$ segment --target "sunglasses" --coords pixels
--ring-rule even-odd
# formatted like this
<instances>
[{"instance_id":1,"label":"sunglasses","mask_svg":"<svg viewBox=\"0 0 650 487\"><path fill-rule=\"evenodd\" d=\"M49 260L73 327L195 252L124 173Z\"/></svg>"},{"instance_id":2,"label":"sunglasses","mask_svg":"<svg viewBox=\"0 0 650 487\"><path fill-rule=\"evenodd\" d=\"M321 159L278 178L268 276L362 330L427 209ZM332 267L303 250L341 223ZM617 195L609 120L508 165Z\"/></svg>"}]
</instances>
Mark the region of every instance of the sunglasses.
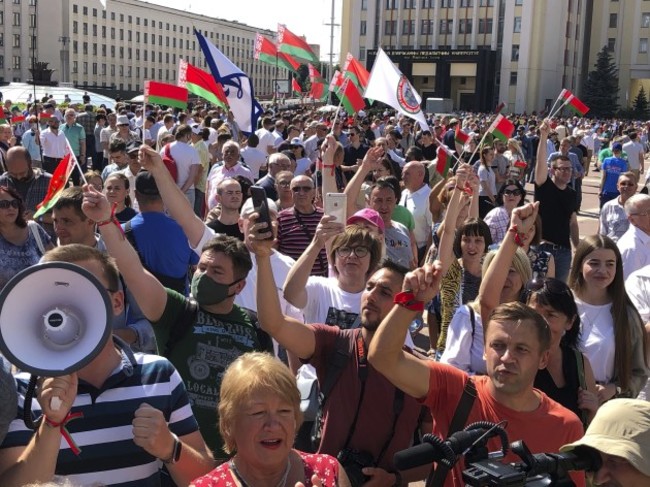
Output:
<instances>
[{"instance_id":1,"label":"sunglasses","mask_svg":"<svg viewBox=\"0 0 650 487\"><path fill-rule=\"evenodd\" d=\"M506 196L521 196L522 194L522 193L519 189L509 190L507 189L502 193Z\"/></svg>"},{"instance_id":2,"label":"sunglasses","mask_svg":"<svg viewBox=\"0 0 650 487\"><path fill-rule=\"evenodd\" d=\"M292 188L291 188L294 193L303 192L307 193L313 190L314 189L310 186L296 186Z\"/></svg>"},{"instance_id":3,"label":"sunglasses","mask_svg":"<svg viewBox=\"0 0 650 487\"><path fill-rule=\"evenodd\" d=\"M0 209L8 209L11 207L17 209L19 208L19 204L18 200L14 199L10 200L0 200Z\"/></svg>"},{"instance_id":4,"label":"sunglasses","mask_svg":"<svg viewBox=\"0 0 650 487\"><path fill-rule=\"evenodd\" d=\"M362 258L369 254L370 250L366 247L358 246L360 247L341 247L336 250L337 255L345 258L349 257L354 253L355 257Z\"/></svg>"}]
</instances>

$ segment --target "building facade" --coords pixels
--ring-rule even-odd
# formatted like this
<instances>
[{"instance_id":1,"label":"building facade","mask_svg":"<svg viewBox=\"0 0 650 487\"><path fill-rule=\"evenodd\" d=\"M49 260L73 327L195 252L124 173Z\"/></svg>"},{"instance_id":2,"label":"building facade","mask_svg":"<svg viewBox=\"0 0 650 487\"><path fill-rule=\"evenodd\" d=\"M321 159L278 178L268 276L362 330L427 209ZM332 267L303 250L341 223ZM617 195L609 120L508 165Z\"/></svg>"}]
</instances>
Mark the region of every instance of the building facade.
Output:
<instances>
[{"instance_id":1,"label":"building facade","mask_svg":"<svg viewBox=\"0 0 650 487\"><path fill-rule=\"evenodd\" d=\"M255 28L242 23L214 18L160 6L136 0L109 0L105 11L98 0L0 0L0 81L26 81L32 79L29 71L35 49L36 61L49 62L49 68L54 69L52 80L82 88L112 89L121 92L142 92L146 79L175 84L177 80L178 64L181 58L198 67L208 70L192 29L198 29L232 61L252 78L256 95L261 98L272 95L275 88L274 79L287 79L287 71L253 59L255 35L260 33L273 41L275 32Z\"/></svg>"},{"instance_id":2,"label":"building facade","mask_svg":"<svg viewBox=\"0 0 650 487\"><path fill-rule=\"evenodd\" d=\"M650 95L650 55L649 50L650 28L650 2L646 0L593 0L593 9L589 50L589 70L593 70L599 52L605 45L610 52L618 68L619 76L619 103L621 107L632 106L642 85L646 93Z\"/></svg>"},{"instance_id":3,"label":"building facade","mask_svg":"<svg viewBox=\"0 0 650 487\"><path fill-rule=\"evenodd\" d=\"M588 0L352 0L343 3L341 54L343 58L348 51L372 68L369 56L380 46L390 54L391 50L401 52L402 56L394 60L424 97L452 98L455 109L476 110L492 110L501 101L506 103L506 111L519 113L543 110L551 106L563 87L578 93L582 82L584 63L588 58L584 43ZM418 61L408 61L408 51L413 51ZM495 63L486 67L484 62Z\"/></svg>"}]
</instances>

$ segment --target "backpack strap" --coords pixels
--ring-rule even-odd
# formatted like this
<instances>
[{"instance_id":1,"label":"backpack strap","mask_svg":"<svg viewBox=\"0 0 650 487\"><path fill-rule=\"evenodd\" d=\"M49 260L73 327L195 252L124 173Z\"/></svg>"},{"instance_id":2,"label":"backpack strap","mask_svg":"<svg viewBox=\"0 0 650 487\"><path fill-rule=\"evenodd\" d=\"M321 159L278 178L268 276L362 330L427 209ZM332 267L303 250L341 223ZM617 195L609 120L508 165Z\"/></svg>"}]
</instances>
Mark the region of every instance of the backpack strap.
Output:
<instances>
[{"instance_id":1,"label":"backpack strap","mask_svg":"<svg viewBox=\"0 0 650 487\"><path fill-rule=\"evenodd\" d=\"M39 232L38 224L32 220L27 221L29 231L32 235L36 242L38 249L42 257L46 251L43 240Z\"/></svg>"},{"instance_id":2,"label":"backpack strap","mask_svg":"<svg viewBox=\"0 0 650 487\"><path fill-rule=\"evenodd\" d=\"M587 390L585 375L585 371L584 356L577 348L572 348L575 356L577 367L577 372L578 376L579 386L582 390ZM586 411L582 408L580 411L580 418L584 426L586 430L588 424Z\"/></svg>"},{"instance_id":3,"label":"backpack strap","mask_svg":"<svg viewBox=\"0 0 650 487\"><path fill-rule=\"evenodd\" d=\"M477 395L476 387L472 378L468 376L461 396L449 426L448 437L464 428ZM449 470L444 464L438 463L436 469L431 471L427 480L426 486L442 487L448 474Z\"/></svg>"},{"instance_id":4,"label":"backpack strap","mask_svg":"<svg viewBox=\"0 0 650 487\"><path fill-rule=\"evenodd\" d=\"M273 340L271 336L266 332L262 328L259 322L257 313L254 311L244 307L240 307L245 313L248 317L255 330L257 339L259 346L259 350L270 353L270 354L274 354L274 349Z\"/></svg>"},{"instance_id":5,"label":"backpack strap","mask_svg":"<svg viewBox=\"0 0 650 487\"><path fill-rule=\"evenodd\" d=\"M169 335L168 339L165 345L165 349L163 356L169 359L172 351L188 330L196 321L199 309L198 303L193 299L189 298L185 298L184 307L179 317L171 329Z\"/></svg>"},{"instance_id":6,"label":"backpack strap","mask_svg":"<svg viewBox=\"0 0 650 487\"><path fill-rule=\"evenodd\" d=\"M475 311L472 306L471 304L466 305L469 311L472 332L471 333L472 339L474 338L476 326L476 320Z\"/></svg>"}]
</instances>

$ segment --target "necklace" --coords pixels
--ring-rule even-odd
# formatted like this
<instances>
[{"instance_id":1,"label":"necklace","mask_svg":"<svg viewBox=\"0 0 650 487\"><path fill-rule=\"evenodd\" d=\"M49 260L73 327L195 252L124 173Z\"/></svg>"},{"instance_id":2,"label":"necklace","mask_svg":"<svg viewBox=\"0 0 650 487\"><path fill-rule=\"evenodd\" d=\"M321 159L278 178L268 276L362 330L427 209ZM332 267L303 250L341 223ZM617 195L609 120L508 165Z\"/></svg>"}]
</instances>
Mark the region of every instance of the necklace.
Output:
<instances>
[{"instance_id":1,"label":"necklace","mask_svg":"<svg viewBox=\"0 0 650 487\"><path fill-rule=\"evenodd\" d=\"M230 468L235 475L237 479L242 485L242 487L252 487L244 478L237 468L235 462L233 458L229 463ZM287 462L287 465L285 469L284 473L282 477L276 486L277 487L284 487L286 483L289 473L291 469L291 459L289 455Z\"/></svg>"}]
</instances>

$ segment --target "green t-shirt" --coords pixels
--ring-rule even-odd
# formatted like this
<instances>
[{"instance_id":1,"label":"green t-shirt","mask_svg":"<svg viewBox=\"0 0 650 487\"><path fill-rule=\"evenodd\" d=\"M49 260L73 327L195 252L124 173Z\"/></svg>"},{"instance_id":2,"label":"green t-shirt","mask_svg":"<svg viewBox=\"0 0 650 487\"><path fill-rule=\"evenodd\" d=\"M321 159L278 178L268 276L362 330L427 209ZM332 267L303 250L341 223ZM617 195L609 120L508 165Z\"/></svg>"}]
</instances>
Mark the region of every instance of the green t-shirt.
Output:
<instances>
[{"instance_id":1,"label":"green t-shirt","mask_svg":"<svg viewBox=\"0 0 650 487\"><path fill-rule=\"evenodd\" d=\"M606 158L613 157L613 153L610 146L606 148L602 149L598 154L598 160L601 164ZM627 160L628 156L626 152L622 150L621 157L622 159Z\"/></svg>"},{"instance_id":2,"label":"green t-shirt","mask_svg":"<svg viewBox=\"0 0 650 487\"><path fill-rule=\"evenodd\" d=\"M223 442L218 429L218 407L221 382L226 368L237 358L245 353L261 349L256 330L245 311L235 305L228 315L217 315L199 309L195 323L174 346L169 358L183 379L192 408L204 439L217 459L224 459L227 455L222 451ZM172 326L178 322L185 307L185 297L177 292L167 289L167 303L161 319L153 325L160 351L165 350Z\"/></svg>"},{"instance_id":3,"label":"green t-shirt","mask_svg":"<svg viewBox=\"0 0 650 487\"><path fill-rule=\"evenodd\" d=\"M397 204L391 216L391 219L400 223L404 225L409 231L413 231L415 227L415 223L414 218L410 211L405 207Z\"/></svg>"}]
</instances>

